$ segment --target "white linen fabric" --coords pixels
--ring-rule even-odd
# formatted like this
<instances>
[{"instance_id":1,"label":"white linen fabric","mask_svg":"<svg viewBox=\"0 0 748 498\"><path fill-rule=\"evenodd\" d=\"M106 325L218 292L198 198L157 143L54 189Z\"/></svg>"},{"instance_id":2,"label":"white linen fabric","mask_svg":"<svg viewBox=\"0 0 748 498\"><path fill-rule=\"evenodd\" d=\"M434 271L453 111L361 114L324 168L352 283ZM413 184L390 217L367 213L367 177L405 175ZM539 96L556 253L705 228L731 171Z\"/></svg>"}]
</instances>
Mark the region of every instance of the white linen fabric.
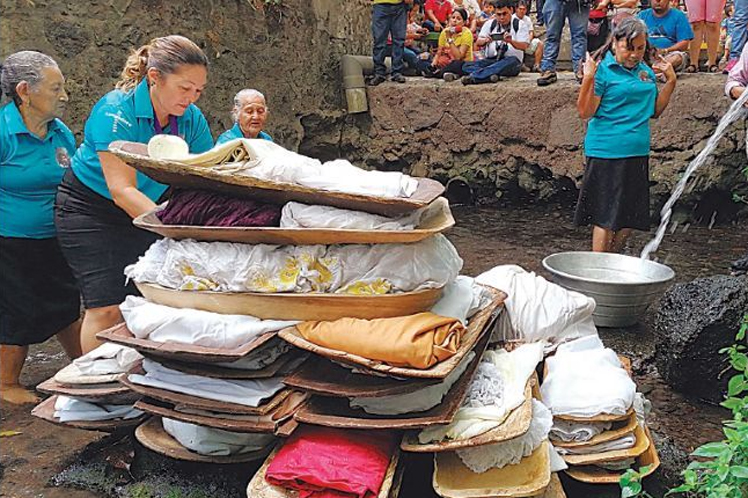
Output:
<instances>
[{"instance_id":1,"label":"white linen fabric","mask_svg":"<svg viewBox=\"0 0 748 498\"><path fill-rule=\"evenodd\" d=\"M617 439L593 445L580 447L560 448L562 447L557 448L558 453L563 455L567 454L572 455L582 455L602 453L617 450L623 450L633 448L637 442L636 436L633 433Z\"/></svg>"},{"instance_id":2,"label":"white linen fabric","mask_svg":"<svg viewBox=\"0 0 748 498\"><path fill-rule=\"evenodd\" d=\"M145 358L142 365L147 374L129 374L129 380L137 384L159 388L212 400L234 403L252 407L257 407L265 400L271 397L283 388L282 377L275 377L264 379L255 379L245 380L212 378L183 373L166 367L152 360Z\"/></svg>"},{"instance_id":3,"label":"white linen fabric","mask_svg":"<svg viewBox=\"0 0 748 498\"><path fill-rule=\"evenodd\" d=\"M571 442L584 442L589 440L605 431L609 430L612 426L612 422L594 422L580 423L556 418L550 433L550 438L552 441Z\"/></svg>"},{"instance_id":4,"label":"white linen fabric","mask_svg":"<svg viewBox=\"0 0 748 498\"><path fill-rule=\"evenodd\" d=\"M454 419L450 424L431 427L425 429L419 433L419 442L424 443L449 439L465 439L473 437L498 427L506 418L510 412L525 401L524 391L528 380L534 372L538 362L542 360L545 343L540 342L522 345L510 353L504 350L489 350L485 352L481 361L493 363L501 378L503 385L503 396L498 402L480 407L462 406L458 411Z\"/></svg>"},{"instance_id":5,"label":"white linen fabric","mask_svg":"<svg viewBox=\"0 0 748 498\"><path fill-rule=\"evenodd\" d=\"M297 202L289 202L284 205L281 213L280 228L310 228L333 229L371 230L394 231L411 230L417 227L429 206L417 210L402 216L394 218L358 211L342 209L330 206L301 204Z\"/></svg>"},{"instance_id":6,"label":"white linen fabric","mask_svg":"<svg viewBox=\"0 0 748 498\"><path fill-rule=\"evenodd\" d=\"M92 376L95 375L104 375L124 373L130 370L134 364L143 357L134 349L124 346L112 343L104 343L86 354L76 359L72 362L78 369L82 375Z\"/></svg>"},{"instance_id":7,"label":"white linen fabric","mask_svg":"<svg viewBox=\"0 0 748 498\"><path fill-rule=\"evenodd\" d=\"M501 265L479 275L475 280L479 283L488 285L505 292L508 296L504 303L505 311L499 318L494 337L494 341L521 341L525 342L546 341L556 344L579 337L598 334L592 319L595 303L593 299L576 292L567 290L515 265Z\"/></svg>"},{"instance_id":8,"label":"white linen fabric","mask_svg":"<svg viewBox=\"0 0 748 498\"><path fill-rule=\"evenodd\" d=\"M499 468L519 463L523 458L528 456L546 440L552 424L552 416L549 410L540 402L533 398L533 414L529 429L524 435L508 441L456 450L456 454L473 473L483 473L492 468Z\"/></svg>"},{"instance_id":9,"label":"white linen fabric","mask_svg":"<svg viewBox=\"0 0 748 498\"><path fill-rule=\"evenodd\" d=\"M376 397L355 397L350 399L350 408L361 408L368 413L382 415L396 415L426 411L438 405L456 382L461 378L468 366L475 357L475 353L471 350L443 381L406 394Z\"/></svg>"},{"instance_id":10,"label":"white linen fabric","mask_svg":"<svg viewBox=\"0 0 748 498\"><path fill-rule=\"evenodd\" d=\"M542 400L551 410L554 415L566 415L585 418L590 418L601 414L624 415L632 406L636 392L636 386L622 366L615 352L602 346L601 341L587 338L565 344L554 355L545 360L548 373L541 387Z\"/></svg>"},{"instance_id":11,"label":"white linen fabric","mask_svg":"<svg viewBox=\"0 0 748 498\"><path fill-rule=\"evenodd\" d=\"M431 312L441 316L451 317L459 320L466 326L468 322L468 319L485 306L490 303L491 298L487 290L482 286L476 283L473 278L467 276L460 275L454 281L447 284L444 289L440 300L432 307Z\"/></svg>"},{"instance_id":12,"label":"white linen fabric","mask_svg":"<svg viewBox=\"0 0 748 498\"><path fill-rule=\"evenodd\" d=\"M174 308L149 302L140 297L128 296L119 307L128 328L136 337L164 343L178 343L220 348L233 349L248 343L262 335L295 325L299 321L263 320L249 315L227 315L186 308Z\"/></svg>"},{"instance_id":13,"label":"white linen fabric","mask_svg":"<svg viewBox=\"0 0 748 498\"><path fill-rule=\"evenodd\" d=\"M443 286L457 277L463 263L455 248L444 236L439 234L416 243L406 244L277 246L260 244L256 245L222 242L198 242L190 239L184 240L162 239L154 243L138 261L125 269L125 275L137 282L155 283L169 288L183 290L206 290L232 292L272 292L376 294L412 291Z\"/></svg>"},{"instance_id":14,"label":"white linen fabric","mask_svg":"<svg viewBox=\"0 0 748 498\"><path fill-rule=\"evenodd\" d=\"M61 422L78 421L100 421L118 419L128 419L140 416L143 412L134 408L132 404L126 405L100 404L96 404L72 397L58 395L54 408L54 417L59 419Z\"/></svg>"},{"instance_id":15,"label":"white linen fabric","mask_svg":"<svg viewBox=\"0 0 748 498\"><path fill-rule=\"evenodd\" d=\"M167 418L162 418L162 424L165 431L184 447L201 455L218 456L228 456L263 450L275 442L276 438L272 434L252 433L238 433L187 423Z\"/></svg>"}]
</instances>

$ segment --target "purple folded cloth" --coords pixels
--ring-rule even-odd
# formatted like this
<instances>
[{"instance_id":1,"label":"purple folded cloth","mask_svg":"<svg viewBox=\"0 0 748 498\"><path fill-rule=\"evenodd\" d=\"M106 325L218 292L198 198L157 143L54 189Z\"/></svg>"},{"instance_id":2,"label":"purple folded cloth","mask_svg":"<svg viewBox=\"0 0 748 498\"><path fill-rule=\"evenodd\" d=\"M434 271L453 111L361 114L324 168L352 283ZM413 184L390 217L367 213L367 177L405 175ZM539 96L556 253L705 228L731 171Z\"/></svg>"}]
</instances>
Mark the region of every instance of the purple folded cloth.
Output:
<instances>
[{"instance_id":1,"label":"purple folded cloth","mask_svg":"<svg viewBox=\"0 0 748 498\"><path fill-rule=\"evenodd\" d=\"M158 218L166 225L178 225L228 227L279 227L282 206L262 203L247 199L242 199L212 192L196 190L176 190L172 194L165 208L157 213Z\"/></svg>"}]
</instances>

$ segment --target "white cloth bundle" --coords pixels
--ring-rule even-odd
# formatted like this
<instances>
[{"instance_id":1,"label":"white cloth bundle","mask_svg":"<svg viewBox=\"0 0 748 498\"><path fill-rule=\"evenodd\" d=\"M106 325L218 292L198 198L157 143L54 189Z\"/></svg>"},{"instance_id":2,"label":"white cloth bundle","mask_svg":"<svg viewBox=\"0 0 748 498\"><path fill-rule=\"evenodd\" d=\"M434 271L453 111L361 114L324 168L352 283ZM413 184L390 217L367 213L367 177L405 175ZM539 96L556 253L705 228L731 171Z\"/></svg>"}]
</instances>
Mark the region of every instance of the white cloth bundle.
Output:
<instances>
[{"instance_id":1,"label":"white cloth bundle","mask_svg":"<svg viewBox=\"0 0 748 498\"><path fill-rule=\"evenodd\" d=\"M546 360L548 374L541 387L542 400L551 410L554 415L566 415L587 418L602 414L623 415L631 408L636 392L636 386L622 366L615 352L604 347L599 340L593 337L580 339L560 346L555 355Z\"/></svg>"},{"instance_id":2,"label":"white cloth bundle","mask_svg":"<svg viewBox=\"0 0 748 498\"><path fill-rule=\"evenodd\" d=\"M231 292L312 292L366 294L382 294L390 292L404 292L444 286L456 278L462 266L462 261L453 245L443 235L437 235L416 243L406 244L280 246L164 239L155 242L137 262L125 268L125 275L137 282L148 282L179 290L209 290Z\"/></svg>"},{"instance_id":3,"label":"white cloth bundle","mask_svg":"<svg viewBox=\"0 0 748 498\"><path fill-rule=\"evenodd\" d=\"M564 448L559 447L557 450L559 454L582 455L602 453L617 450L621 450L633 448L637 442L636 436L633 433L617 439L588 446Z\"/></svg>"},{"instance_id":4,"label":"white cloth bundle","mask_svg":"<svg viewBox=\"0 0 748 498\"><path fill-rule=\"evenodd\" d=\"M361 408L368 413L382 415L396 415L426 411L438 405L451 388L462 376L468 366L475 357L475 353L471 350L441 383L431 385L413 392L404 394L378 397L355 397L350 399L350 407L355 408Z\"/></svg>"},{"instance_id":5,"label":"white cloth bundle","mask_svg":"<svg viewBox=\"0 0 748 498\"><path fill-rule=\"evenodd\" d=\"M112 343L104 343L88 353L76 359L72 362L78 369L82 375L104 375L124 373L130 370L134 364L143 357L134 349L124 346Z\"/></svg>"},{"instance_id":6,"label":"white cloth bundle","mask_svg":"<svg viewBox=\"0 0 748 498\"><path fill-rule=\"evenodd\" d=\"M461 321L465 326L468 322L468 319L489 303L491 299L487 290L483 287L475 282L473 278L461 275L445 286L440 300L432 307L431 311L437 315L455 318Z\"/></svg>"},{"instance_id":7,"label":"white cloth bundle","mask_svg":"<svg viewBox=\"0 0 748 498\"><path fill-rule=\"evenodd\" d=\"M291 350L290 344L276 337L270 340L244 357L232 362L219 362L215 363L216 366L240 370L258 370L266 367L272 364L284 354Z\"/></svg>"},{"instance_id":8,"label":"white cloth bundle","mask_svg":"<svg viewBox=\"0 0 748 498\"><path fill-rule=\"evenodd\" d=\"M519 463L521 459L530 455L548 436L553 420L551 413L541 402L533 399L533 414L529 430L522 436L503 442L456 450L458 456L466 466L474 473L483 473L492 468L500 468Z\"/></svg>"},{"instance_id":9,"label":"white cloth bundle","mask_svg":"<svg viewBox=\"0 0 748 498\"><path fill-rule=\"evenodd\" d=\"M575 338L598 333L591 317L595 307L594 299L577 292L567 290L515 265L501 265L479 275L475 280L479 283L488 285L505 292L508 296L504 303L506 312L500 316L494 337L495 341L519 341L527 342L546 341L556 344Z\"/></svg>"},{"instance_id":10,"label":"white cloth bundle","mask_svg":"<svg viewBox=\"0 0 748 498\"><path fill-rule=\"evenodd\" d=\"M320 205L308 205L295 202L289 202L282 208L280 224L280 228L309 228L332 229L372 230L393 231L411 230L417 227L428 206L399 217L391 218L380 215Z\"/></svg>"},{"instance_id":11,"label":"white cloth bundle","mask_svg":"<svg viewBox=\"0 0 748 498\"><path fill-rule=\"evenodd\" d=\"M262 450L275 442L276 438L272 434L252 433L238 433L187 423L167 418L162 418L162 424L165 431L184 447L201 455L220 456L226 456Z\"/></svg>"},{"instance_id":12,"label":"white cloth bundle","mask_svg":"<svg viewBox=\"0 0 748 498\"><path fill-rule=\"evenodd\" d=\"M450 424L431 427L425 429L419 433L419 442L424 443L449 439L467 439L494 429L504 422L509 413L525 401L524 391L528 380L534 372L538 362L542 360L545 343L533 343L523 345L510 353L502 349L498 351L490 350L486 351L481 361L493 363L500 375L503 383L503 396L499 404L493 404L481 407L462 406L458 411L454 419Z\"/></svg>"},{"instance_id":13,"label":"white cloth bundle","mask_svg":"<svg viewBox=\"0 0 748 498\"><path fill-rule=\"evenodd\" d=\"M98 421L118 419L128 419L140 416L143 412L133 408L133 404L125 405L97 404L89 402L76 398L60 395L57 396L54 408L54 417L59 419L61 422L78 421Z\"/></svg>"},{"instance_id":14,"label":"white cloth bundle","mask_svg":"<svg viewBox=\"0 0 748 498\"><path fill-rule=\"evenodd\" d=\"M164 343L178 343L229 349L239 347L252 341L261 335L295 325L298 321L263 320L249 315L227 315L186 308L174 308L149 302L140 297L128 296L120 306L120 310L130 331L137 337Z\"/></svg>"},{"instance_id":15,"label":"white cloth bundle","mask_svg":"<svg viewBox=\"0 0 748 498\"><path fill-rule=\"evenodd\" d=\"M158 388L212 400L239 404L252 407L257 407L265 400L271 397L284 387L281 376L264 379L255 379L245 380L212 378L183 373L166 367L152 360L145 358L142 365L147 374L129 374L129 380L134 383Z\"/></svg>"},{"instance_id":16,"label":"white cloth bundle","mask_svg":"<svg viewBox=\"0 0 748 498\"><path fill-rule=\"evenodd\" d=\"M550 433L550 440L566 442L583 442L588 441L594 437L611 428L612 422L594 422L580 423L556 418Z\"/></svg>"}]
</instances>

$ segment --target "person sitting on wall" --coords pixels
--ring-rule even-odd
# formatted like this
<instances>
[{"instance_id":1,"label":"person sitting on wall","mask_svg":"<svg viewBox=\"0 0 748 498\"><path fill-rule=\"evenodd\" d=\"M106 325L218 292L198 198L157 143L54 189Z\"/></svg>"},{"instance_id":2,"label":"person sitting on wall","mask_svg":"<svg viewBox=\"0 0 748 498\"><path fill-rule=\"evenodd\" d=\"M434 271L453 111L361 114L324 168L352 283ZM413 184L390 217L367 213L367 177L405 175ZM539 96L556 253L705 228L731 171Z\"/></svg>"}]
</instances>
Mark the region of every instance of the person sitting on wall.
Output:
<instances>
[{"instance_id":1,"label":"person sitting on wall","mask_svg":"<svg viewBox=\"0 0 748 498\"><path fill-rule=\"evenodd\" d=\"M694 33L686 15L678 9L671 8L669 0L652 0L652 8L640 12L638 16L647 26L649 33L649 42L665 60L671 64L677 73L683 70L689 65L688 45L694 37Z\"/></svg>"},{"instance_id":2,"label":"person sitting on wall","mask_svg":"<svg viewBox=\"0 0 748 498\"><path fill-rule=\"evenodd\" d=\"M419 69L424 77L431 78L443 78L447 81L453 81L463 74L462 70L463 62L473 60L473 37L471 32L465 25L469 14L463 9L456 9L450 17L450 25L441 32L438 43L438 50L432 61L423 60L419 62Z\"/></svg>"},{"instance_id":3,"label":"person sitting on wall","mask_svg":"<svg viewBox=\"0 0 748 498\"><path fill-rule=\"evenodd\" d=\"M494 0L494 19L484 24L477 41L477 45L483 48L485 58L471 63L464 63L462 69L463 73L468 73L461 80L463 84L474 84L499 81L502 76L511 77L519 75L524 57L524 52L530 45L530 33L526 30L527 25L522 23L517 18L513 18L514 5L512 0Z\"/></svg>"},{"instance_id":4,"label":"person sitting on wall","mask_svg":"<svg viewBox=\"0 0 748 498\"><path fill-rule=\"evenodd\" d=\"M453 6L449 0L426 0L424 5L425 15L425 19L422 25L432 31L440 32L443 28L448 26L450 16L453 10Z\"/></svg>"},{"instance_id":5,"label":"person sitting on wall","mask_svg":"<svg viewBox=\"0 0 748 498\"><path fill-rule=\"evenodd\" d=\"M235 123L233 127L221 134L217 140L216 146L237 138L255 138L273 141L272 137L267 133L262 131L269 113L264 95L255 89L243 89L237 93L234 99L234 104L231 115Z\"/></svg>"},{"instance_id":6,"label":"person sitting on wall","mask_svg":"<svg viewBox=\"0 0 748 498\"><path fill-rule=\"evenodd\" d=\"M532 72L539 72L540 64L542 60L543 52L543 43L541 39L535 36L535 29L533 20L527 15L528 9L528 0L520 0L517 5L515 13L513 17L519 20L522 25L521 31L525 31L529 33L528 37L529 39L528 47L524 50L524 54L533 58ZM523 63L523 70L527 69Z\"/></svg>"}]
</instances>

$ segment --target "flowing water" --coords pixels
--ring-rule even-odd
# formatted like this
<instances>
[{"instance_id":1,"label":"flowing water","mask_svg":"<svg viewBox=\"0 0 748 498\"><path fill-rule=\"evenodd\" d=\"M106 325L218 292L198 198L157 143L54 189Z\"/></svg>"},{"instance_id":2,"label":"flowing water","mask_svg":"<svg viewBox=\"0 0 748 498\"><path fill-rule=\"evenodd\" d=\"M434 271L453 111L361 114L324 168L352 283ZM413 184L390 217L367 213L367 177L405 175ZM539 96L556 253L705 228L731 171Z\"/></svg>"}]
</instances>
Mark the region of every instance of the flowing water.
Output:
<instances>
[{"instance_id":1,"label":"flowing water","mask_svg":"<svg viewBox=\"0 0 748 498\"><path fill-rule=\"evenodd\" d=\"M649 259L650 254L657 251L667 229L672 213L672 208L680 197L693 173L699 169L707 160L731 125L736 121L746 116L745 104L748 100L748 91L745 91L732 105L720 121L714 133L709 139L705 147L688 166L685 172L677 184L673 192L661 210L661 221L655 236L652 240L648 242L641 253L641 259Z\"/></svg>"}]
</instances>

